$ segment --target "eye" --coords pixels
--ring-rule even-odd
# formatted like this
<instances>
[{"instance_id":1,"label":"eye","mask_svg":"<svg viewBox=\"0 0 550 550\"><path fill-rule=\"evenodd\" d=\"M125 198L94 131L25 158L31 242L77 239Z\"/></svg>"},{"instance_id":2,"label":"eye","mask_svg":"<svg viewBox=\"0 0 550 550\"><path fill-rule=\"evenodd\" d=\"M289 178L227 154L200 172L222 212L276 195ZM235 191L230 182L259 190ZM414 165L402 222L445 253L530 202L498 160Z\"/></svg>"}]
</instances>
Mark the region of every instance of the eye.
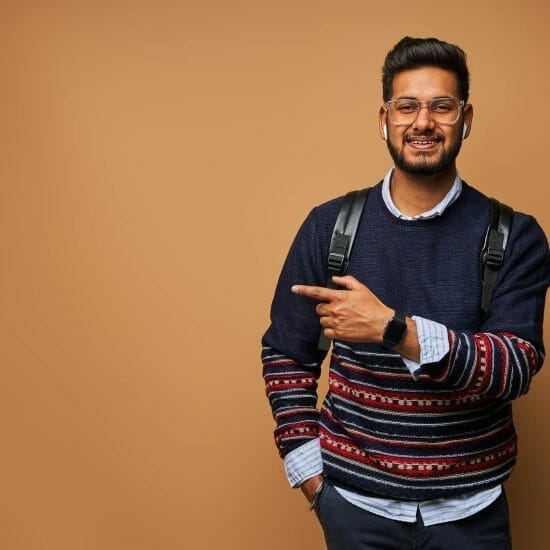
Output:
<instances>
[{"instance_id":1,"label":"eye","mask_svg":"<svg viewBox=\"0 0 550 550\"><path fill-rule=\"evenodd\" d=\"M456 105L452 101L446 100L438 100L432 102L430 106L430 110L435 113L442 114L446 114L451 112L456 109Z\"/></svg>"},{"instance_id":2,"label":"eye","mask_svg":"<svg viewBox=\"0 0 550 550\"><path fill-rule=\"evenodd\" d=\"M416 102L404 100L405 101L399 101L395 103L395 107L400 113L404 114L408 114L416 112L418 110L418 106Z\"/></svg>"}]
</instances>

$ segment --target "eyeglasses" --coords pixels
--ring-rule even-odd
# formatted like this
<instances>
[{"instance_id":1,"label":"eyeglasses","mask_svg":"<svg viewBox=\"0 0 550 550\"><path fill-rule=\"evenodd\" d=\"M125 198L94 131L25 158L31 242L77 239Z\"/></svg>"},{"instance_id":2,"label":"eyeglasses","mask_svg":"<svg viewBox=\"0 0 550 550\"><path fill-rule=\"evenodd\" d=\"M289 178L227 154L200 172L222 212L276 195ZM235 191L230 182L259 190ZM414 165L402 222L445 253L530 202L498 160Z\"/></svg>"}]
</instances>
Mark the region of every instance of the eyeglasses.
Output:
<instances>
[{"instance_id":1,"label":"eyeglasses","mask_svg":"<svg viewBox=\"0 0 550 550\"><path fill-rule=\"evenodd\" d=\"M461 110L466 101L453 98L437 98L432 100L420 101L413 99L397 99L383 103L387 110L389 122L399 126L410 125L415 121L422 108L427 108L432 119L439 124L446 125L451 125L457 122L459 118Z\"/></svg>"}]
</instances>

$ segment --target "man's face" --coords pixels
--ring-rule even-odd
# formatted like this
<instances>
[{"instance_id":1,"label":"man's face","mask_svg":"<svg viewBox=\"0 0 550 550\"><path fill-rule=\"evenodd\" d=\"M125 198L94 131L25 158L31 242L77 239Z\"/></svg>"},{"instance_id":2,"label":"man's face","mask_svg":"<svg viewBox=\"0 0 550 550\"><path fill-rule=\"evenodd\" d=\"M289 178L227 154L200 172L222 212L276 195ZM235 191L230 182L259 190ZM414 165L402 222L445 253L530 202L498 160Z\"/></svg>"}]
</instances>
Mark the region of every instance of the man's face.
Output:
<instances>
[{"instance_id":1,"label":"man's face","mask_svg":"<svg viewBox=\"0 0 550 550\"><path fill-rule=\"evenodd\" d=\"M388 137L387 142L388 148L397 168L409 173L421 175L429 175L436 174L453 164L461 148L463 122L471 123L471 105L466 105L456 122L451 125L439 124L433 120L427 107L420 109L416 118L408 125L394 125L384 108L380 111L381 124L387 124ZM422 101L431 100L435 98L457 98L457 76L452 72L433 67L425 67L397 73L393 81L393 94L391 99L407 98Z\"/></svg>"}]
</instances>

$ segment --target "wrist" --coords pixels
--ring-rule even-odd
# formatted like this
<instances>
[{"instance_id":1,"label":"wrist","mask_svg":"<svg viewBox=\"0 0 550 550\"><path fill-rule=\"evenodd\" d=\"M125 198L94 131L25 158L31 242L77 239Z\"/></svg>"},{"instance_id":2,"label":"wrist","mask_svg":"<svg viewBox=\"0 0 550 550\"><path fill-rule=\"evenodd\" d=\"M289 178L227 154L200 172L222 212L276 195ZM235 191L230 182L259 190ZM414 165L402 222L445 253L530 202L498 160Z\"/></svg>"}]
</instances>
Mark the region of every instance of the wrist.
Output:
<instances>
[{"instance_id":1,"label":"wrist","mask_svg":"<svg viewBox=\"0 0 550 550\"><path fill-rule=\"evenodd\" d=\"M309 511L313 510L316 506L322 489L324 484L324 477L318 485L312 497L309 501Z\"/></svg>"},{"instance_id":2,"label":"wrist","mask_svg":"<svg viewBox=\"0 0 550 550\"><path fill-rule=\"evenodd\" d=\"M307 500L311 503L314 499L315 493L320 490L324 480L324 476L321 474L308 479L301 484L300 488Z\"/></svg>"},{"instance_id":3,"label":"wrist","mask_svg":"<svg viewBox=\"0 0 550 550\"><path fill-rule=\"evenodd\" d=\"M399 345L394 348L402 357L405 357L413 362L420 363L421 357L421 351L417 329L417 323L411 318L406 317L407 326L407 330L403 339Z\"/></svg>"}]
</instances>

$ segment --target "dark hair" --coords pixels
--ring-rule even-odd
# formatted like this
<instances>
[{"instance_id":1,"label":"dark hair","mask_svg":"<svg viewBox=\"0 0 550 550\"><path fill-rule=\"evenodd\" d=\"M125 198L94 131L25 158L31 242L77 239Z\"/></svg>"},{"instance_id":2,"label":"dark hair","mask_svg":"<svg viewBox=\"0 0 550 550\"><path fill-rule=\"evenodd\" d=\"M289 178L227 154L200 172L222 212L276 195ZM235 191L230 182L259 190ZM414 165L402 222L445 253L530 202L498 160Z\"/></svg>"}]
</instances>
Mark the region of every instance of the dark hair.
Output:
<instances>
[{"instance_id":1,"label":"dark hair","mask_svg":"<svg viewBox=\"0 0 550 550\"><path fill-rule=\"evenodd\" d=\"M469 93L469 73L466 61L466 54L460 47L434 38L418 38L404 37L387 54L382 70L383 99L388 102L391 98L393 82L395 75L402 71L429 66L451 71L457 76L458 84L458 96L467 102Z\"/></svg>"}]
</instances>

